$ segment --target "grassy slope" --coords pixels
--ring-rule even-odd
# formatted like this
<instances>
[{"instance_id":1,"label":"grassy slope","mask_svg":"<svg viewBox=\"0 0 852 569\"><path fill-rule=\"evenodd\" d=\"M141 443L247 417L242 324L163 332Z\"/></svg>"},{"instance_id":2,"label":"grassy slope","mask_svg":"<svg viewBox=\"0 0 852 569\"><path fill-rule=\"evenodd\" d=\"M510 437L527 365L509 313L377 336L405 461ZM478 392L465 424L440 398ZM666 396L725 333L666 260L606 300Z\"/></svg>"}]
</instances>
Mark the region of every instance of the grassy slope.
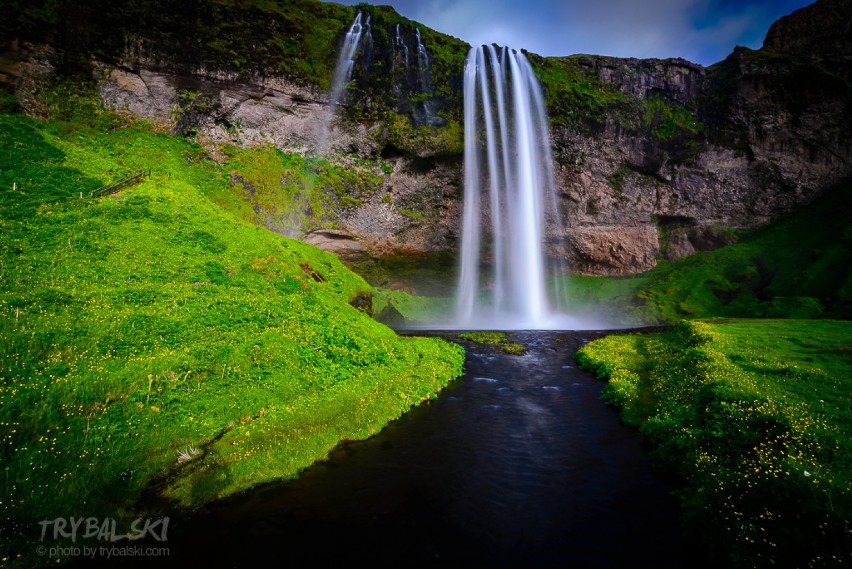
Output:
<instances>
[{"instance_id":1,"label":"grassy slope","mask_svg":"<svg viewBox=\"0 0 852 569\"><path fill-rule=\"evenodd\" d=\"M381 161L361 160L356 168L329 164L328 159L283 152L270 144L246 149L227 146L222 151L227 157L223 166L233 177L231 191L227 193L216 191L208 194L213 201L240 218L282 233L298 233L320 228L332 228L348 208L359 205L366 198L377 192L382 184L381 167L388 167Z\"/></svg>"},{"instance_id":2,"label":"grassy slope","mask_svg":"<svg viewBox=\"0 0 852 569\"><path fill-rule=\"evenodd\" d=\"M674 322L681 318L725 317L814 318L852 318L852 231L844 214L852 209L852 184L845 184L826 194L807 207L777 224L742 236L738 243L711 252L699 253L672 262L662 261L652 271L635 277L615 279L591 277L571 277L565 285L573 304L621 317L632 323L663 321Z\"/></svg>"},{"instance_id":3,"label":"grassy slope","mask_svg":"<svg viewBox=\"0 0 852 569\"><path fill-rule=\"evenodd\" d=\"M682 321L669 334L613 336L586 345L576 356L582 365L609 380L603 396L608 401L621 407L624 420L639 427L655 444L657 457L687 482L680 495L690 531L704 543L713 562L722 566L833 567L848 559L849 541L847 521L852 509L852 472L848 469L852 458L852 385L852 323L835 321L742 320L707 323Z\"/></svg>"},{"instance_id":4,"label":"grassy slope","mask_svg":"<svg viewBox=\"0 0 852 569\"><path fill-rule=\"evenodd\" d=\"M621 314L628 322L675 321L684 318L726 317L730 320L712 322L682 321L670 333L639 336L612 336L589 344L577 356L580 363L608 380L603 398L620 408L623 420L639 427L655 445L655 455L685 481L681 496L689 529L707 549L714 565L738 567L834 567L847 562L850 545L848 520L852 506L850 464L852 460L852 356L852 322L793 318L852 317L852 235L847 220L852 200L852 184L836 188L790 218L765 229L743 235L737 244L660 265L649 273L626 279L572 277L567 289L574 302L600 308L609 318ZM791 318L788 320L731 320L731 318Z\"/></svg>"},{"instance_id":5,"label":"grassy slope","mask_svg":"<svg viewBox=\"0 0 852 569\"><path fill-rule=\"evenodd\" d=\"M87 119L41 124L21 116L0 115L0 334L2 463L10 468L1 506L3 517L26 520L83 514L122 517L154 478L163 484L163 494L190 508L265 480L290 477L328 452L339 440L365 438L418 402L432 396L460 371L462 356L458 348L434 339L403 339L349 305L349 300L370 288L331 255L238 220L215 205L207 196L229 192L226 174L195 145L155 131L141 123L128 124L93 113ZM106 198L78 198L126 171L153 167L152 176L139 185ZM189 450L191 461L178 461L179 452Z\"/></svg>"},{"instance_id":6,"label":"grassy slope","mask_svg":"<svg viewBox=\"0 0 852 569\"><path fill-rule=\"evenodd\" d=\"M621 407L622 418L639 428L655 443L655 455L686 482L681 494L688 526L717 566L833 567L848 561L849 539L847 523L852 505L850 468L852 461L852 385L852 323L838 320L732 320L710 324L684 322L664 335L614 336L589 344L577 357L583 364L608 380L604 398ZM567 289L572 305L599 305L609 317L626 316L633 321L674 321L686 317L849 317L852 297L852 234L846 222L852 201L852 186L846 184L823 196L807 208L774 226L742 236L738 244L661 265L651 272L629 278L573 277ZM408 309L417 314L428 303Z\"/></svg>"},{"instance_id":7,"label":"grassy slope","mask_svg":"<svg viewBox=\"0 0 852 569\"><path fill-rule=\"evenodd\" d=\"M653 283L643 294L647 301L667 319L689 316L701 317L707 316L786 317L810 318L824 315L845 318L852 316L852 230L844 213L852 209L852 185L848 184L834 190L791 217L775 225L744 237L740 243L701 255L695 255L659 268Z\"/></svg>"}]
</instances>

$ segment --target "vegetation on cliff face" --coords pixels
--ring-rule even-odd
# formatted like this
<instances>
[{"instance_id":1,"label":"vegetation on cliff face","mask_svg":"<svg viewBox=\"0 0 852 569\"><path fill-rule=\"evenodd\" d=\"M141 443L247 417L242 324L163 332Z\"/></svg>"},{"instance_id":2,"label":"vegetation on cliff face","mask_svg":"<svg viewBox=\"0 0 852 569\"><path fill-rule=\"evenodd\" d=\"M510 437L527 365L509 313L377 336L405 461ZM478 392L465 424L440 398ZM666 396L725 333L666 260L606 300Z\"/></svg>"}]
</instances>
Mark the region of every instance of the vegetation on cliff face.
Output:
<instances>
[{"instance_id":1,"label":"vegetation on cliff face","mask_svg":"<svg viewBox=\"0 0 852 569\"><path fill-rule=\"evenodd\" d=\"M585 60L585 56L558 57L544 57L528 54L529 58L537 77L542 85L549 118L552 125L559 126L571 126L594 130L599 129L607 118L627 123L629 114L636 111L632 106L633 102L629 96L621 91L614 85L601 82L589 69L580 64Z\"/></svg>"},{"instance_id":2,"label":"vegetation on cliff face","mask_svg":"<svg viewBox=\"0 0 852 569\"><path fill-rule=\"evenodd\" d=\"M469 46L465 42L430 29L397 14L391 7L360 4L354 8L371 17L371 42L361 49L357 63L353 70L353 81L348 100L352 105L347 109L351 118L380 120L388 109L413 117L418 125L440 125L443 120L461 121L462 105L462 77L464 62ZM422 45L428 54L429 68L421 68L418 62L416 34L419 30ZM397 25L408 52L408 59L406 63L404 48L396 42ZM423 92L424 77L431 91Z\"/></svg>"},{"instance_id":3,"label":"vegetation on cliff face","mask_svg":"<svg viewBox=\"0 0 852 569\"><path fill-rule=\"evenodd\" d=\"M848 466L852 460L852 393L847 378L852 377L852 327L849 322L780 320L742 321L681 322L669 333L653 335L614 335L591 343L579 351L576 360L608 381L602 397L621 408L621 418L639 428L654 444L657 459L687 483L679 492L688 529L704 548L712 566L745 567L840 567L849 559L848 519L852 511L851 473Z\"/></svg>"},{"instance_id":4,"label":"vegetation on cliff face","mask_svg":"<svg viewBox=\"0 0 852 569\"><path fill-rule=\"evenodd\" d=\"M175 4L160 0L143 0L136 2L104 2L100 0L23 2L12 0L0 25L0 36L19 37L32 41L49 43L60 50L64 72L90 71L91 56L109 62L160 67L177 73L225 75L250 82L259 77L285 77L321 91L329 89L340 45L358 10L370 17L370 42L362 42L347 99L352 120L379 120L388 109L424 120L424 102L428 102L434 118L461 120L461 75L468 44L405 19L388 6L359 5L354 7L309 0L235 2L231 0L213 0ZM417 29L429 55L431 92L423 93L415 37ZM407 67L401 46L395 45L397 24L410 53Z\"/></svg>"},{"instance_id":5,"label":"vegetation on cliff face","mask_svg":"<svg viewBox=\"0 0 852 569\"><path fill-rule=\"evenodd\" d=\"M418 156L458 156L463 154L464 148L464 136L462 124L458 120L450 119L442 128L418 128L407 116L392 112L388 112L385 116L383 123L386 131L386 144L383 150L383 154L391 154L400 153Z\"/></svg>"},{"instance_id":6,"label":"vegetation on cliff face","mask_svg":"<svg viewBox=\"0 0 852 569\"><path fill-rule=\"evenodd\" d=\"M102 113L88 92L49 89L42 102L47 124L8 114L0 116L0 329L2 456L10 471L2 513L19 521L89 512L117 517L128 516L151 481L161 482L165 498L190 507L266 480L294 475L341 439L365 437L418 401L432 396L461 368L461 352L437 340L401 339L368 318L372 289L331 256L250 225L245 220L282 230L332 227L339 216L381 185L381 155L353 169L263 146L247 149L224 147L215 163L200 145L162 134L159 127ZM604 395L658 445L657 455L688 482L682 494L690 526L705 533L721 565L829 565L848 549L849 461L848 323L789 321L682 323L663 336L619 336L591 343L578 358L610 381ZM249 82L260 76L282 76L319 91L327 89L343 34L359 9L371 16L373 42L358 61L343 107L350 122L381 122L385 159L399 155L438 158L462 153L461 76L466 44L423 27L419 30L431 58L432 93L422 93L417 72L406 67L394 33L398 23L414 66L414 24L385 7L346 7L305 0L288 2L213 0L174 7L159 0L120 3L11 0L0 34L50 42L59 48L62 72L90 76L91 60L141 62L178 74L208 73ZM672 262L664 261L650 273L627 279L570 278L566 291L574 304L595 303L640 322L714 317L849 318L852 314L852 236L844 215L852 205L852 186L844 185L773 228L739 235L739 243ZM739 48L728 60L708 69L702 96L686 103L665 92L639 97L623 85L602 81L589 57L540 58L531 54L555 128L589 136L613 130L659 149L669 165L693 161L708 141L753 157L751 133L762 135L765 124L741 96L754 87L774 102L767 110L801 119L825 102L850 100L850 82L842 73L796 55ZM376 311L411 319L449 306L396 291L376 291ZM130 170L153 168L152 178L115 196L93 199L87 193ZM204 115L210 101L187 90L182 99L185 133L192 134L192 113ZM779 180L754 168L757 187L786 187ZM623 164L608 181L618 190L628 173ZM15 112L14 98L2 97L0 111ZM413 220L426 215L416 208L398 209Z\"/></svg>"},{"instance_id":7,"label":"vegetation on cliff face","mask_svg":"<svg viewBox=\"0 0 852 569\"><path fill-rule=\"evenodd\" d=\"M143 0L136 2L104 2L99 0L59 1L36 0L36 2L12 0L0 29L0 33L33 41L49 42L64 52L63 56L65 64L84 64L86 56L94 55L107 61L124 60L132 62L137 58L177 71L191 72L200 69L236 74L249 78L255 75L278 75L295 78L323 89L328 88L335 60L336 40L354 18L355 8L309 0L290 0L286 2L214 0L176 4L160 0Z\"/></svg>"},{"instance_id":8,"label":"vegetation on cliff face","mask_svg":"<svg viewBox=\"0 0 852 569\"><path fill-rule=\"evenodd\" d=\"M530 54L530 60L543 87L549 118L554 127L568 127L591 133L599 132L610 121L626 131L645 135L660 142L665 142L677 138L676 142L681 145L701 131L703 126L692 110L686 108L683 104L659 94L647 97L638 97L626 92L616 83L602 81L598 76L597 66L600 59L614 65L619 60L581 55L565 57L542 57Z\"/></svg>"},{"instance_id":9,"label":"vegetation on cliff face","mask_svg":"<svg viewBox=\"0 0 852 569\"><path fill-rule=\"evenodd\" d=\"M702 130L703 126L691 111L679 104L657 97L652 97L645 100L642 124L650 129L651 136L659 140L670 140L677 135L681 134L685 135L696 134Z\"/></svg>"},{"instance_id":10,"label":"vegetation on cliff face","mask_svg":"<svg viewBox=\"0 0 852 569\"><path fill-rule=\"evenodd\" d=\"M228 192L218 191L209 193L208 197L237 216L280 233L299 236L308 231L320 228L334 228L346 211L379 191L383 184L383 177L374 171L378 165L364 163L358 168L333 165L323 158L282 152L269 144L246 149L228 146L221 150L226 157L223 166L229 173L231 188Z\"/></svg>"},{"instance_id":11,"label":"vegetation on cliff face","mask_svg":"<svg viewBox=\"0 0 852 569\"><path fill-rule=\"evenodd\" d=\"M433 396L462 369L462 349L437 339L400 338L363 312L369 311L371 288L331 255L242 221L217 206L210 197L231 192L229 167L216 165L199 145L161 132L153 125L79 107L71 97L57 97L48 122L40 123L21 115L0 114L0 328L2 463L8 467L2 511L5 540L20 522L82 514L123 519L138 513L140 495L156 480L165 498L190 508L268 480L292 477L344 439L361 439L374 433L413 405ZM152 170L140 184L102 198L89 193L131 171ZM270 150L259 149L258 170L266 159L285 160ZM247 157L237 152L229 158L237 163Z\"/></svg>"}]
</instances>

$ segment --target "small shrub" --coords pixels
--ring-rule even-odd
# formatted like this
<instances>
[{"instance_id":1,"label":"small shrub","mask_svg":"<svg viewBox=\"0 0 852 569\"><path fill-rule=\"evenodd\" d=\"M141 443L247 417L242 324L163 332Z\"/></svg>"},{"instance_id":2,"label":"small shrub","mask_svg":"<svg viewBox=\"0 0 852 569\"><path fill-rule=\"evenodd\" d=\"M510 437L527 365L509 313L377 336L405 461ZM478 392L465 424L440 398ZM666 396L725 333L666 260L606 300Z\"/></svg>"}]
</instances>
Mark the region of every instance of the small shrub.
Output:
<instances>
[{"instance_id":1,"label":"small shrub","mask_svg":"<svg viewBox=\"0 0 852 569\"><path fill-rule=\"evenodd\" d=\"M515 343L506 343L500 347L502 352L513 355L521 355L525 354L527 350L523 345Z\"/></svg>"},{"instance_id":2,"label":"small shrub","mask_svg":"<svg viewBox=\"0 0 852 569\"><path fill-rule=\"evenodd\" d=\"M507 335L503 332L479 331L474 331L472 332L467 332L459 334L459 338L477 343L490 344L499 344L507 340Z\"/></svg>"}]
</instances>

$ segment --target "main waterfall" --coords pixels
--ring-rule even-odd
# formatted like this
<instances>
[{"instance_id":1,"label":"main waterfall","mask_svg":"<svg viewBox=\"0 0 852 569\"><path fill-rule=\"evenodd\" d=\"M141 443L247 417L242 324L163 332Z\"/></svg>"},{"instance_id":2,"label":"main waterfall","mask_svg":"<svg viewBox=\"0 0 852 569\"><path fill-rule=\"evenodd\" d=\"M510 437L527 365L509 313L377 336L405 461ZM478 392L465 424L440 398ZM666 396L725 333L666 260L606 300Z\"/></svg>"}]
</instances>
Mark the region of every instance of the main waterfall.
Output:
<instances>
[{"instance_id":1,"label":"main waterfall","mask_svg":"<svg viewBox=\"0 0 852 569\"><path fill-rule=\"evenodd\" d=\"M465 134L464 201L461 254L454 323L456 327L468 328L539 329L571 326L570 319L559 313L564 309L556 295L548 295L546 279L562 268L549 263L545 251L545 232L548 225L553 235L562 237L558 208L547 120L541 89L528 60L522 53L504 47L499 51L492 46L472 47L467 57L464 74L464 130Z\"/></svg>"}]
</instances>

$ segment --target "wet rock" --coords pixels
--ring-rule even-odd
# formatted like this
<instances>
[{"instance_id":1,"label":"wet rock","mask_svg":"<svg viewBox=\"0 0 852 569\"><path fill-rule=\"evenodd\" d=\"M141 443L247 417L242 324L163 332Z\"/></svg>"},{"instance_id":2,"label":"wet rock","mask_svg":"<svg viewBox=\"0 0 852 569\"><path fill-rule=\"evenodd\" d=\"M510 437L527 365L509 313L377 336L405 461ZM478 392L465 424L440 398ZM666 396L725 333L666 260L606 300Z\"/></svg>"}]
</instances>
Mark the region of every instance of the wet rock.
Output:
<instances>
[{"instance_id":1,"label":"wet rock","mask_svg":"<svg viewBox=\"0 0 852 569\"><path fill-rule=\"evenodd\" d=\"M402 327L407 323L405 318L393 305L389 304L384 307L376 317L376 320L392 328L398 328Z\"/></svg>"},{"instance_id":2,"label":"wet rock","mask_svg":"<svg viewBox=\"0 0 852 569\"><path fill-rule=\"evenodd\" d=\"M302 238L303 241L326 251L334 253L345 260L366 258L368 255L367 247L362 244L355 236L348 232L341 230L317 230L309 233Z\"/></svg>"},{"instance_id":3,"label":"wet rock","mask_svg":"<svg viewBox=\"0 0 852 569\"><path fill-rule=\"evenodd\" d=\"M358 292L349 302L350 305L372 317L373 315L373 300L371 292Z\"/></svg>"}]
</instances>

